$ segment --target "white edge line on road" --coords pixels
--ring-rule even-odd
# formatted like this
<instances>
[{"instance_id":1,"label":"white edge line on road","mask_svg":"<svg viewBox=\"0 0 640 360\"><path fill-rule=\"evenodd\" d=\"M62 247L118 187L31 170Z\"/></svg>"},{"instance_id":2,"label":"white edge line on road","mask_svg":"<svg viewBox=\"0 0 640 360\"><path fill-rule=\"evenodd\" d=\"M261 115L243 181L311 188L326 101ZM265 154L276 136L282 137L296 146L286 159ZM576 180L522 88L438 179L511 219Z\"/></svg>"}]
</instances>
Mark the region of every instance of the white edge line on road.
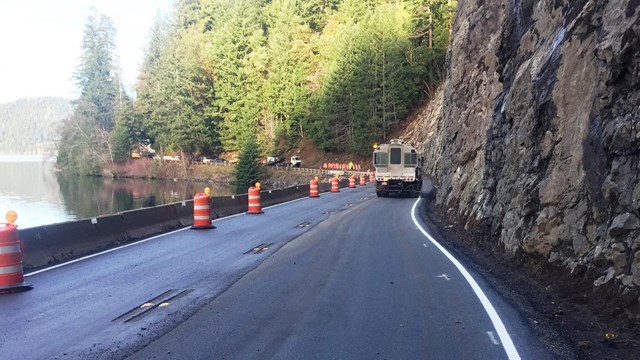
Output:
<instances>
[{"instance_id":1,"label":"white edge line on road","mask_svg":"<svg viewBox=\"0 0 640 360\"><path fill-rule=\"evenodd\" d=\"M191 228L188 226L183 228L166 233L161 234L153 236L149 238L138 241L114 248L101 252L93 254L49 267L25 274L24 273L24 277L28 277L48 271L75 263L112 252L132 246L140 244L149 241L178 232L189 229ZM265 209L272 208L304 199L308 197L302 197L290 201L263 208ZM242 212L240 213L222 217L226 219L244 215L246 213Z\"/></svg>"},{"instance_id":2,"label":"white edge line on road","mask_svg":"<svg viewBox=\"0 0 640 360\"><path fill-rule=\"evenodd\" d=\"M519 353L517 351L510 336L507 331L501 319L493 306L473 277L471 275L457 259L452 255L427 232L423 228L417 220L415 214L417 206L421 199L418 199L414 204L411 211L411 216L414 223L427 239L441 251L456 267L465 278L480 301L491 320L506 353L510 360L515 360L520 359Z\"/></svg>"},{"instance_id":3,"label":"white edge line on road","mask_svg":"<svg viewBox=\"0 0 640 360\"><path fill-rule=\"evenodd\" d=\"M125 248L143 243L163 236L172 234L190 228L186 227L176 230L162 234L138 241L114 248L101 252L93 254L56 265L36 271L23 275L26 277L34 275L48 271L65 266L95 257Z\"/></svg>"}]
</instances>

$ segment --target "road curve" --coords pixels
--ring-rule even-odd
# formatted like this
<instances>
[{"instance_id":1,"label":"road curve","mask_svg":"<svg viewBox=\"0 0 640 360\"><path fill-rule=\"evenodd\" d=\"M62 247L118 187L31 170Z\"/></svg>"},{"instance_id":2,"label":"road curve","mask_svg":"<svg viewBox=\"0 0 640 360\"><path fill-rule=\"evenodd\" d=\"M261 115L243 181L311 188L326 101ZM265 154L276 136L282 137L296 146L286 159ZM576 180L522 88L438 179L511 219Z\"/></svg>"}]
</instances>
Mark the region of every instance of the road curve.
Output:
<instances>
[{"instance_id":1,"label":"road curve","mask_svg":"<svg viewBox=\"0 0 640 360\"><path fill-rule=\"evenodd\" d=\"M423 234L411 216L416 199L376 198L371 186L343 190L337 194L324 194L318 199L305 199L266 209L265 214L235 216L216 221L217 229L204 231L186 230L27 277L36 288L29 292L0 297L0 357L28 359L387 359L543 359L552 357L536 339L518 313L486 285L477 274L470 273L491 304L514 345L510 347L463 273Z\"/></svg>"}]
</instances>

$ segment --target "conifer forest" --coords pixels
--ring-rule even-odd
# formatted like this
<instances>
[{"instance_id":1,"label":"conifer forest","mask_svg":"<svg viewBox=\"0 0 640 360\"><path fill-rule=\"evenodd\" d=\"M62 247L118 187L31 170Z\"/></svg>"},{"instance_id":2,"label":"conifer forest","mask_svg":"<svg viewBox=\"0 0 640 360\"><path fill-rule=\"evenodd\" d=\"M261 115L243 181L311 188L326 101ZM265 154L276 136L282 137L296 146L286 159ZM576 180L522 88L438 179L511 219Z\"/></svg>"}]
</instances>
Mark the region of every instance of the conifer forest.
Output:
<instances>
[{"instance_id":1,"label":"conifer forest","mask_svg":"<svg viewBox=\"0 0 640 360\"><path fill-rule=\"evenodd\" d=\"M195 156L239 151L251 137L266 154L293 147L303 138L308 138L321 150L368 154L372 143L387 140L389 134L407 115L409 111L428 98L444 78L446 54L457 4L450 0L177 0L172 13L159 16L150 30L137 84L132 91L125 91L117 67L116 36L128 36L117 32L111 19L95 11L86 19L82 45L83 55L74 75L80 94L74 105L74 114L63 122L58 149L58 166L80 173L90 174L98 171L100 163L127 161L133 148L144 143L163 153L177 154L187 161Z\"/></svg>"}]
</instances>

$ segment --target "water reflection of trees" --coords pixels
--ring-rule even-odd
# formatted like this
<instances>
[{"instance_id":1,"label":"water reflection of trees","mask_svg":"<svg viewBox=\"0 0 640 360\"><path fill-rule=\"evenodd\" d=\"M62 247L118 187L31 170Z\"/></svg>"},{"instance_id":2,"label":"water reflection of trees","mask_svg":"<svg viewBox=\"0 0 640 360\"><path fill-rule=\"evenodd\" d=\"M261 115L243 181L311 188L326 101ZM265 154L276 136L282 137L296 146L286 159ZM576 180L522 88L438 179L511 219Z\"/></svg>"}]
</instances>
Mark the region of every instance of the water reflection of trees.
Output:
<instances>
[{"instance_id":1,"label":"water reflection of trees","mask_svg":"<svg viewBox=\"0 0 640 360\"><path fill-rule=\"evenodd\" d=\"M159 205L191 199L198 192L202 192L205 186L212 187L213 194L222 195L230 195L231 191L228 186L165 180L119 179L111 179L98 177L80 176L70 176L59 174L58 179L59 187L67 209L74 213L79 218L84 218L115 213L128 210Z\"/></svg>"}]
</instances>

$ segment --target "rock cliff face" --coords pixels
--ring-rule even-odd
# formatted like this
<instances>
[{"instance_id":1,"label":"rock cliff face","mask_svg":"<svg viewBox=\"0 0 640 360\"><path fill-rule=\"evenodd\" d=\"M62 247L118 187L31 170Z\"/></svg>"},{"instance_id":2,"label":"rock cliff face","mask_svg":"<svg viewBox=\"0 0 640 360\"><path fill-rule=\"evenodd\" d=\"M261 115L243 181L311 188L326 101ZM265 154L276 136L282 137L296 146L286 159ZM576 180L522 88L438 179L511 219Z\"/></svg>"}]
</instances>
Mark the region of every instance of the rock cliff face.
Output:
<instances>
[{"instance_id":1,"label":"rock cliff face","mask_svg":"<svg viewBox=\"0 0 640 360\"><path fill-rule=\"evenodd\" d=\"M423 115L426 123L412 131L413 142L420 143L426 154L427 172L438 186L437 203L469 227L486 226L508 251L539 254L552 263L564 264L572 273L578 268L597 274L594 287L614 281L623 294L637 294L640 282L640 0L460 0L449 57L449 75L443 91L441 111L430 109L436 116Z\"/></svg>"}]
</instances>

